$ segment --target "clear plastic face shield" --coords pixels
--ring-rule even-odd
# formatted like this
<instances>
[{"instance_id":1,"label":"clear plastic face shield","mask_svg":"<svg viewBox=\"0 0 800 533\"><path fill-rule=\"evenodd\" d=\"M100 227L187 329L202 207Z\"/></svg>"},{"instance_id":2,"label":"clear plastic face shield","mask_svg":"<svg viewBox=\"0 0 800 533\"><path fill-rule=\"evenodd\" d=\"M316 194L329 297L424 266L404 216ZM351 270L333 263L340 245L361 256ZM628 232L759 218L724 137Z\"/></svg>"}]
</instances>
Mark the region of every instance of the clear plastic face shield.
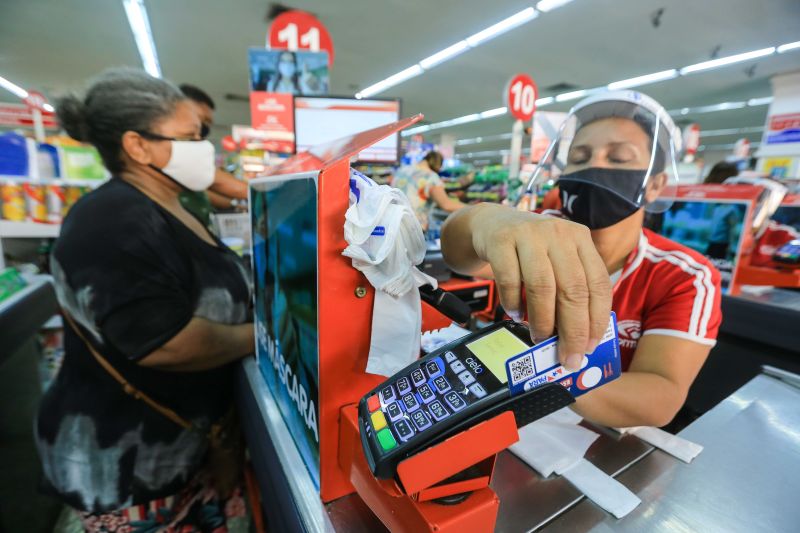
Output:
<instances>
[{"instance_id":1,"label":"clear plastic face shield","mask_svg":"<svg viewBox=\"0 0 800 533\"><path fill-rule=\"evenodd\" d=\"M589 98L575 106L567 116L541 158L518 205L518 209L531 210L536 209L546 193L558 185L562 211L571 219L595 229L609 226L642 208L652 213L662 213L671 206L678 180L677 153L680 149L680 138L671 119L660 105L643 95L629 91L622 94L625 99L612 99L612 93Z\"/></svg>"}]
</instances>

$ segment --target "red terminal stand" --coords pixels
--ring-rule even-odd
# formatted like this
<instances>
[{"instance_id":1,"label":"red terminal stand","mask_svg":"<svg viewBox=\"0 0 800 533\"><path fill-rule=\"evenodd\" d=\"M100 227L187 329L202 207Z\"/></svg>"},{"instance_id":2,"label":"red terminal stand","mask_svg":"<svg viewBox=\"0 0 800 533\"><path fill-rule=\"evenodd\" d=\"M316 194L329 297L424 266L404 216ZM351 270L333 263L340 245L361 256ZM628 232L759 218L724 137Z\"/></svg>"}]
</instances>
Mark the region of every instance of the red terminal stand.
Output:
<instances>
[{"instance_id":1,"label":"red terminal stand","mask_svg":"<svg viewBox=\"0 0 800 533\"><path fill-rule=\"evenodd\" d=\"M489 486L496 454L518 440L514 415L510 412L503 413L420 453L399 464L397 481L378 480L371 473L362 450L357 421L357 403L363 395L383 381L383 377L365 373L369 350L374 290L362 273L352 267L350 259L341 255L346 245L343 231L349 195L350 159L374 143L419 121L421 114L325 145L297 155L273 170L270 175L285 175L318 170L318 328L320 497L326 503L356 491L391 531L492 531L500 502ZM462 502L452 505L443 505L430 500L467 492L471 494ZM447 479L471 466L475 474L468 478L452 481Z\"/></svg>"}]
</instances>

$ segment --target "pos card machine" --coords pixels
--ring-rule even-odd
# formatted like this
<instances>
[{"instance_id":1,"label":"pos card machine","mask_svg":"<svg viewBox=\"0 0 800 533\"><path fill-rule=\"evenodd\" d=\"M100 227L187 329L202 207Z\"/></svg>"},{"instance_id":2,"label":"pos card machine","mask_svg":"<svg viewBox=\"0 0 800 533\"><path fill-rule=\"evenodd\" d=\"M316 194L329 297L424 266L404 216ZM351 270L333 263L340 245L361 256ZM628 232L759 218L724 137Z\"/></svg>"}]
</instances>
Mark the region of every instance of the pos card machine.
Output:
<instances>
[{"instance_id":1,"label":"pos card machine","mask_svg":"<svg viewBox=\"0 0 800 533\"><path fill-rule=\"evenodd\" d=\"M557 363L556 336L532 347L528 326L510 321L499 322L457 340L429 354L408 366L371 391L360 400L358 408L361 439L368 464L376 477L388 479L394 476L399 462L425 449L505 411L513 411L518 428L574 402L574 397L619 376L620 366L615 317L612 316L607 333L597 350L584 358L583 369L572 374ZM604 355L601 362L595 355L602 351Z\"/></svg>"}]
</instances>

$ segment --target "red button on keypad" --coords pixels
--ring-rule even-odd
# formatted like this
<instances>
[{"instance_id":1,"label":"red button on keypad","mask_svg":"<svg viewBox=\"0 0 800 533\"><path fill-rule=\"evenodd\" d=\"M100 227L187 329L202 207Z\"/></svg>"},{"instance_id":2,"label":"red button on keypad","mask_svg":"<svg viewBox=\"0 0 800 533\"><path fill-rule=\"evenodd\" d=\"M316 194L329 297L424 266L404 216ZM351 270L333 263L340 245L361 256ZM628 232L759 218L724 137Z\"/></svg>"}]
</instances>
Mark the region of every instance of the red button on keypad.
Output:
<instances>
[{"instance_id":1,"label":"red button on keypad","mask_svg":"<svg viewBox=\"0 0 800 533\"><path fill-rule=\"evenodd\" d=\"M371 395L367 400L367 405L369 412L373 412L379 409L380 407L380 402L377 396L378 395Z\"/></svg>"}]
</instances>

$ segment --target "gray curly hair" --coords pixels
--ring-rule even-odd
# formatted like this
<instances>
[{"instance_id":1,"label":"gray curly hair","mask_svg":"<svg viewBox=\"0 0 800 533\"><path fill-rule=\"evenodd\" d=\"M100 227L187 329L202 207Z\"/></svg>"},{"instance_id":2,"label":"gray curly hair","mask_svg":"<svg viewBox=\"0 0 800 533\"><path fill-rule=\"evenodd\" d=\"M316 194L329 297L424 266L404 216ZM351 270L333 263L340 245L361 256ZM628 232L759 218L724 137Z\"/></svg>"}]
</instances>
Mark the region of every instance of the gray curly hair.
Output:
<instances>
[{"instance_id":1,"label":"gray curly hair","mask_svg":"<svg viewBox=\"0 0 800 533\"><path fill-rule=\"evenodd\" d=\"M165 80L156 78L138 69L124 67L108 69L92 80L84 98L69 95L56 100L56 111L60 124L73 139L93 144L99 152L105 165L112 174L120 173L124 168L121 152L122 135L127 131L149 131L154 124L172 114L177 103L187 98L178 87Z\"/></svg>"}]
</instances>

